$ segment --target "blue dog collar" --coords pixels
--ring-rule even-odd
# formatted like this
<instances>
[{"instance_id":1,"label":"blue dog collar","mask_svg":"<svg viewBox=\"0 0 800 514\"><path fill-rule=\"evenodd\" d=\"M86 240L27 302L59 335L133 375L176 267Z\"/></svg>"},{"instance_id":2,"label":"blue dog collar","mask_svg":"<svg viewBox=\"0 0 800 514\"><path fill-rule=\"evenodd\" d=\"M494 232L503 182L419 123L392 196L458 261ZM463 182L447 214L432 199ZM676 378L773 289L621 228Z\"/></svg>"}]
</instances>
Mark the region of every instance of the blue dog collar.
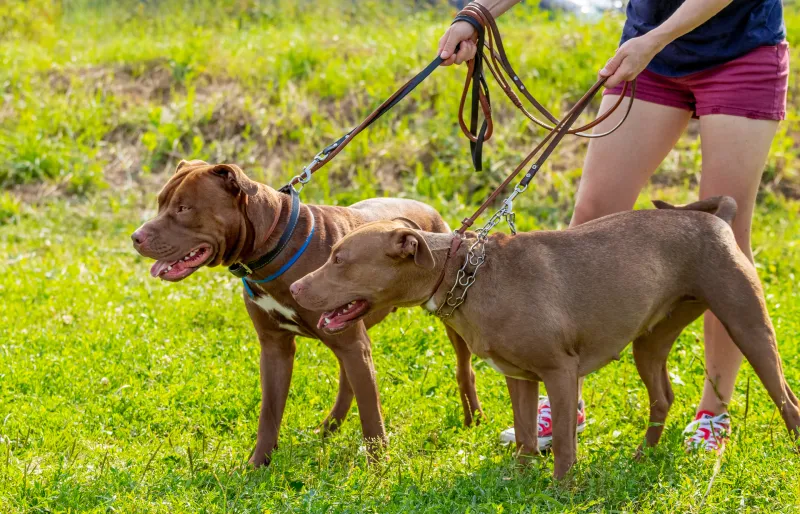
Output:
<instances>
[{"instance_id":1,"label":"blue dog collar","mask_svg":"<svg viewBox=\"0 0 800 514\"><path fill-rule=\"evenodd\" d=\"M313 237L315 230L315 220L312 212L311 219L311 230L305 241L295 254L282 266L274 273L261 280L250 280L245 277L241 278L244 287L251 299L255 297L254 293L248 283L260 284L270 282L278 278L291 268L302 255L308 247Z\"/></svg>"}]
</instances>

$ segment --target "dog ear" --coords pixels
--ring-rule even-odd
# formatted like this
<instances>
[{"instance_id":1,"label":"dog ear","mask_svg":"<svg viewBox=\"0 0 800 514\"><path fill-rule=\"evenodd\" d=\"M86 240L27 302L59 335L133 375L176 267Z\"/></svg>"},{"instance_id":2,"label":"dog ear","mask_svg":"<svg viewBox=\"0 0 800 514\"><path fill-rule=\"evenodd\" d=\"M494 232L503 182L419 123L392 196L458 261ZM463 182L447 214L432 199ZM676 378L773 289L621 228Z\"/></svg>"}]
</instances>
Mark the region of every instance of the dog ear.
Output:
<instances>
[{"instance_id":1,"label":"dog ear","mask_svg":"<svg viewBox=\"0 0 800 514\"><path fill-rule=\"evenodd\" d=\"M200 160L181 160L176 167L175 172L176 173L185 167L190 166L208 165L208 163L204 161Z\"/></svg>"},{"instance_id":2,"label":"dog ear","mask_svg":"<svg viewBox=\"0 0 800 514\"><path fill-rule=\"evenodd\" d=\"M396 221L402 223L406 226L410 228L418 230L422 230L422 229L417 223L410 219L405 217L397 217L392 219L392 221Z\"/></svg>"},{"instance_id":3,"label":"dog ear","mask_svg":"<svg viewBox=\"0 0 800 514\"><path fill-rule=\"evenodd\" d=\"M212 173L225 179L226 186L236 195L240 191L249 196L255 195L258 191L258 184L245 175L243 171L235 164L217 164L211 170Z\"/></svg>"},{"instance_id":4,"label":"dog ear","mask_svg":"<svg viewBox=\"0 0 800 514\"><path fill-rule=\"evenodd\" d=\"M420 233L413 229L404 228L393 231L391 239L392 241L392 255L402 258L407 258L413 256L416 265L428 270L435 269L435 261L431 251L427 243Z\"/></svg>"}]
</instances>

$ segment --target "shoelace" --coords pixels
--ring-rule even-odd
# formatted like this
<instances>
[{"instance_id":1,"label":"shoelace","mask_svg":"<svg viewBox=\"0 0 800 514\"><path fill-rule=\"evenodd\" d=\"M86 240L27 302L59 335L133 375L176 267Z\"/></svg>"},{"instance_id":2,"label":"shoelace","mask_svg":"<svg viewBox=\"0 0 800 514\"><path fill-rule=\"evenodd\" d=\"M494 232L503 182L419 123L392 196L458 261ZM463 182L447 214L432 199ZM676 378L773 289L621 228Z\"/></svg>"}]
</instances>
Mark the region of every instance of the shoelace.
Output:
<instances>
[{"instance_id":1,"label":"shoelace","mask_svg":"<svg viewBox=\"0 0 800 514\"><path fill-rule=\"evenodd\" d=\"M684 431L687 434L693 434L685 440L687 444L693 446L703 446L709 449L718 450L722 442L728 435L730 428L730 417L727 413L723 413L713 417L705 416L695 420L688 424Z\"/></svg>"}]
</instances>

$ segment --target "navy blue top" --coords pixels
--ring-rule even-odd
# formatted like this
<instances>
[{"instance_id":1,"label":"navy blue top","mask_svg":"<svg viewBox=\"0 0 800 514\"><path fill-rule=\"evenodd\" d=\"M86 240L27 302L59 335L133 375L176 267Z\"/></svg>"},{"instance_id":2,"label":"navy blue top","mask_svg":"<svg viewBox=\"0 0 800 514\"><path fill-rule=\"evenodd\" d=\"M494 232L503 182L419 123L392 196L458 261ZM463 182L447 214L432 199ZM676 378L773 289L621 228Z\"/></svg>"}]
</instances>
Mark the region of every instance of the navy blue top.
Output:
<instances>
[{"instance_id":1,"label":"navy blue top","mask_svg":"<svg viewBox=\"0 0 800 514\"><path fill-rule=\"evenodd\" d=\"M775 45L786 39L781 0L733 0L732 3L703 24L672 42L656 55L647 68L652 72L671 77L677 77L704 70L737 58L760 46ZM684 0L630 0L627 7L627 16L620 44L634 37L643 35L661 24L675 12Z\"/></svg>"}]
</instances>

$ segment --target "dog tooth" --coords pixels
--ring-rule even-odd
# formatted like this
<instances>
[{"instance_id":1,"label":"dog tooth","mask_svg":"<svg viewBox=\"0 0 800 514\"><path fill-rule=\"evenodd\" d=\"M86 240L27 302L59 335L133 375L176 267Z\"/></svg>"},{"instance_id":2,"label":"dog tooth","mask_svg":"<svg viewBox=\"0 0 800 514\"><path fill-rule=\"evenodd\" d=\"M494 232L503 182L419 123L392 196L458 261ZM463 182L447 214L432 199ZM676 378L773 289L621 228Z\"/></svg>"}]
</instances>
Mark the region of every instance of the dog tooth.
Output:
<instances>
[{"instance_id":1,"label":"dog tooth","mask_svg":"<svg viewBox=\"0 0 800 514\"><path fill-rule=\"evenodd\" d=\"M325 324L331 323L329 322L331 321L330 318L326 318L328 317L324 318L324 320Z\"/></svg>"},{"instance_id":2,"label":"dog tooth","mask_svg":"<svg viewBox=\"0 0 800 514\"><path fill-rule=\"evenodd\" d=\"M170 265L169 267L168 265L167 271L170 271L172 269L172 265Z\"/></svg>"}]
</instances>

